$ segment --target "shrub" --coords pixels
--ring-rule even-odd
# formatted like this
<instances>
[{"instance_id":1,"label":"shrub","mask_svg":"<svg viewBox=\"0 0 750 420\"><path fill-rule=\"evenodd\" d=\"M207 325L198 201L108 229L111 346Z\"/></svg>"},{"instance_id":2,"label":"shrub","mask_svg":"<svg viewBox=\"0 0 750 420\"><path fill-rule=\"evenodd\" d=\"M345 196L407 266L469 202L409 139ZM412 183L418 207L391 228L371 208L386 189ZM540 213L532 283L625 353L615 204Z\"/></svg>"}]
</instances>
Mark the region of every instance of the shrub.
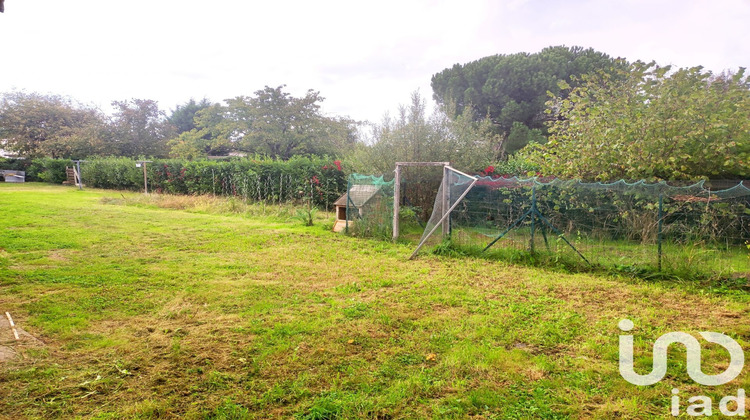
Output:
<instances>
[{"instance_id":1,"label":"shrub","mask_svg":"<svg viewBox=\"0 0 750 420\"><path fill-rule=\"evenodd\" d=\"M231 196L248 201L281 202L311 200L315 205L329 207L346 189L346 176L340 162L327 157L307 157L297 156L285 161L256 156L250 158L219 161L191 161L175 159L156 160L147 164L149 191L162 193L198 195L207 194ZM143 186L143 169L136 167L136 159L112 157L92 159L83 163L81 168L84 184L96 188L130 190L141 190ZM65 167L73 165L71 161L63 159L37 159L30 165L31 179L54 183L62 183L65 179ZM10 163L0 162L0 168L10 169Z\"/></svg>"},{"instance_id":2,"label":"shrub","mask_svg":"<svg viewBox=\"0 0 750 420\"><path fill-rule=\"evenodd\" d=\"M26 177L27 181L39 181L53 183L62 183L67 179L66 168L71 166L74 164L69 160L45 158L41 158L33 161L28 168Z\"/></svg>"},{"instance_id":3,"label":"shrub","mask_svg":"<svg viewBox=\"0 0 750 420\"><path fill-rule=\"evenodd\" d=\"M22 171L26 172L26 181L39 181L36 179L34 174L31 174L29 169L32 163L32 161L24 159L0 158L0 170L7 170Z\"/></svg>"}]
</instances>

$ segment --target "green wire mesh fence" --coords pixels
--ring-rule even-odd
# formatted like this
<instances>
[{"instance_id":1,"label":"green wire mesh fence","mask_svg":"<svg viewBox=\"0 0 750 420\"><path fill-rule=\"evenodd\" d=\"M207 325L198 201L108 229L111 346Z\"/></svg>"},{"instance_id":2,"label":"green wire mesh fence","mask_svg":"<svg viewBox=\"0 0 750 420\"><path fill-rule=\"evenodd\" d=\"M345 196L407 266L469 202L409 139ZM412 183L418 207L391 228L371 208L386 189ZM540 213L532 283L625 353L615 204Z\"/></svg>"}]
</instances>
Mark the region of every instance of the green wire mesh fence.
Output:
<instances>
[{"instance_id":1,"label":"green wire mesh fence","mask_svg":"<svg viewBox=\"0 0 750 420\"><path fill-rule=\"evenodd\" d=\"M560 263L613 268L626 271L683 273L692 276L748 276L750 269L746 242L750 237L750 186L742 183L702 182L684 186L672 185L665 182L655 183L618 181L611 183L587 183L555 179L523 178L516 177L495 179L483 177L451 215L451 241L458 246L513 259L526 257Z\"/></svg>"},{"instance_id":2,"label":"green wire mesh fence","mask_svg":"<svg viewBox=\"0 0 750 420\"><path fill-rule=\"evenodd\" d=\"M347 190L350 197L348 201L347 220L351 223L347 230L350 234L391 239L393 231L393 203L395 179L385 180L386 176L373 176L354 173L349 176ZM401 237L407 240L418 240L432 213L434 200L442 181L443 167L402 167L401 171L400 204Z\"/></svg>"},{"instance_id":3,"label":"green wire mesh fence","mask_svg":"<svg viewBox=\"0 0 750 420\"><path fill-rule=\"evenodd\" d=\"M421 238L439 252L446 247L465 253L516 261L526 260L537 263L583 268L596 267L644 275L653 273L670 274L686 278L700 277L750 279L750 261L747 244L750 239L750 181L703 181L688 185L639 182L588 183L550 178L502 178L480 177L448 217L448 228L436 229L432 238ZM473 179L452 173L447 183L449 190L445 195L441 187L435 195L432 216L426 224L425 232L429 231L440 218L445 207L453 206ZM392 200L381 216L369 215L368 230L388 229L392 221ZM409 197L401 197L402 203Z\"/></svg>"},{"instance_id":4,"label":"green wire mesh fence","mask_svg":"<svg viewBox=\"0 0 750 420\"><path fill-rule=\"evenodd\" d=\"M393 197L394 181L385 181L383 177L355 174L351 174L348 179L346 203L346 228L349 233L360 236L367 236L385 239L390 238L392 233Z\"/></svg>"}]
</instances>

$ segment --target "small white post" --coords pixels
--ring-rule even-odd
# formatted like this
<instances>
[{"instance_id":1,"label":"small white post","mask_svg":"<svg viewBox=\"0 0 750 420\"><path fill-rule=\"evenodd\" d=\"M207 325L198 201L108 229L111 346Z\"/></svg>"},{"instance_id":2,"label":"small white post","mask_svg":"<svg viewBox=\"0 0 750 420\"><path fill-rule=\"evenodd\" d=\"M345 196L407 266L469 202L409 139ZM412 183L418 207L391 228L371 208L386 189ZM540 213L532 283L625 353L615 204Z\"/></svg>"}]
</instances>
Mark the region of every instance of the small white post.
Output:
<instances>
[{"instance_id":1,"label":"small white post","mask_svg":"<svg viewBox=\"0 0 750 420\"><path fill-rule=\"evenodd\" d=\"M9 312L5 312L7 318L9 322L11 328L14 335L15 340L20 340L16 327L11 316Z\"/></svg>"},{"instance_id":2,"label":"small white post","mask_svg":"<svg viewBox=\"0 0 750 420\"><path fill-rule=\"evenodd\" d=\"M142 167L143 171L144 183L144 194L148 194L147 173L147 163L150 163L154 161L149 161L143 160L141 161L137 161L136 163L136 167Z\"/></svg>"},{"instance_id":3,"label":"small white post","mask_svg":"<svg viewBox=\"0 0 750 420\"><path fill-rule=\"evenodd\" d=\"M442 192L442 206L441 204L442 211L441 218L443 221L442 225L442 229L443 237L446 238L450 233L450 219L444 216L448 213L448 209L450 206L449 190L450 184L448 181L449 173L448 166L444 166L443 169Z\"/></svg>"},{"instance_id":4,"label":"small white post","mask_svg":"<svg viewBox=\"0 0 750 420\"><path fill-rule=\"evenodd\" d=\"M144 188L145 194L148 194L147 177L147 171L146 162L143 162L143 166L144 184Z\"/></svg>"},{"instance_id":5,"label":"small white post","mask_svg":"<svg viewBox=\"0 0 750 420\"><path fill-rule=\"evenodd\" d=\"M395 243L399 236L399 223L400 201L400 179L401 167L399 163L396 163L394 183L394 189L393 212L393 232L392 239Z\"/></svg>"}]
</instances>

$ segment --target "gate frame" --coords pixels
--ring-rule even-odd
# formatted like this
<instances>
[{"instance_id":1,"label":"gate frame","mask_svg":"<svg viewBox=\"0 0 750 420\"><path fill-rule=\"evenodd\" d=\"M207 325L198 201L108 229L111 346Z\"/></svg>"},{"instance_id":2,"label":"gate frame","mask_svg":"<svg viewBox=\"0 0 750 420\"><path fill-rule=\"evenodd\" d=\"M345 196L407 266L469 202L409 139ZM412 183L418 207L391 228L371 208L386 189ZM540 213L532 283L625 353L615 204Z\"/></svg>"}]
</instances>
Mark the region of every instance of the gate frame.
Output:
<instances>
[{"instance_id":1,"label":"gate frame","mask_svg":"<svg viewBox=\"0 0 750 420\"><path fill-rule=\"evenodd\" d=\"M401 167L413 166L418 167L439 166L443 166L443 202L445 203L447 199L445 191L447 186L446 168L450 167L450 162L396 162L395 167L393 213L393 228L392 241L396 242L399 236L399 218L401 191L400 185ZM449 229L449 224L444 223L443 230Z\"/></svg>"}]
</instances>

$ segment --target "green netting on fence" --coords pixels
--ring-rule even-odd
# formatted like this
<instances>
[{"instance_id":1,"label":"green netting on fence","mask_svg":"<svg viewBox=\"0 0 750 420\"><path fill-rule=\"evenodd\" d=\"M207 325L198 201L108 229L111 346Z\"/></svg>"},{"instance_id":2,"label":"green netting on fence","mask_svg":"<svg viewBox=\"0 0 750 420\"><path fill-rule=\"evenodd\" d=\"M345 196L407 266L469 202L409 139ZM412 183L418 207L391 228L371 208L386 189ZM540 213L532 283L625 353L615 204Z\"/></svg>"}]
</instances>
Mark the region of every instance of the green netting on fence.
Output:
<instances>
[{"instance_id":1,"label":"green netting on fence","mask_svg":"<svg viewBox=\"0 0 750 420\"><path fill-rule=\"evenodd\" d=\"M348 179L346 204L347 228L350 233L362 236L370 236L390 239L392 232L393 204L393 195L394 181L385 181L382 176L378 177L358 174L351 174Z\"/></svg>"},{"instance_id":2,"label":"green netting on fence","mask_svg":"<svg viewBox=\"0 0 750 420\"><path fill-rule=\"evenodd\" d=\"M409 209L417 184L401 190L401 239L417 243L425 239L427 248L438 246L492 258L580 268L601 268L646 276L656 273L675 275L681 278L716 277L750 280L750 261L747 244L750 239L750 181L704 181L687 185L664 182L655 183L639 182L588 183L550 178L501 178L479 177L471 189L466 188L474 179L451 171L446 179L438 185L427 185L434 193L427 222L413 223L416 215ZM349 220L353 222L350 232L361 235L390 238L392 234L393 182L376 177L355 174L349 177ZM452 205L456 204L446 223L439 220ZM436 230L430 239L422 233Z\"/></svg>"},{"instance_id":3,"label":"green netting on fence","mask_svg":"<svg viewBox=\"0 0 750 420\"><path fill-rule=\"evenodd\" d=\"M530 257L534 259L589 266L601 266L629 271L683 273L694 275L745 277L750 275L750 262L745 244L750 237L750 183L736 182L702 182L683 186L666 183L627 182L595 183L535 178L496 178L482 177L451 215L450 239L455 246L512 259Z\"/></svg>"},{"instance_id":4,"label":"green netting on fence","mask_svg":"<svg viewBox=\"0 0 750 420\"><path fill-rule=\"evenodd\" d=\"M438 188L431 215L426 224L418 245L422 246L430 244L434 245L438 241L451 236L452 227L451 218L451 214L455 209L471 191L476 183L476 179L463 173L459 172L452 168L445 167L443 179ZM416 255L419 248L414 251L412 257Z\"/></svg>"}]
</instances>

